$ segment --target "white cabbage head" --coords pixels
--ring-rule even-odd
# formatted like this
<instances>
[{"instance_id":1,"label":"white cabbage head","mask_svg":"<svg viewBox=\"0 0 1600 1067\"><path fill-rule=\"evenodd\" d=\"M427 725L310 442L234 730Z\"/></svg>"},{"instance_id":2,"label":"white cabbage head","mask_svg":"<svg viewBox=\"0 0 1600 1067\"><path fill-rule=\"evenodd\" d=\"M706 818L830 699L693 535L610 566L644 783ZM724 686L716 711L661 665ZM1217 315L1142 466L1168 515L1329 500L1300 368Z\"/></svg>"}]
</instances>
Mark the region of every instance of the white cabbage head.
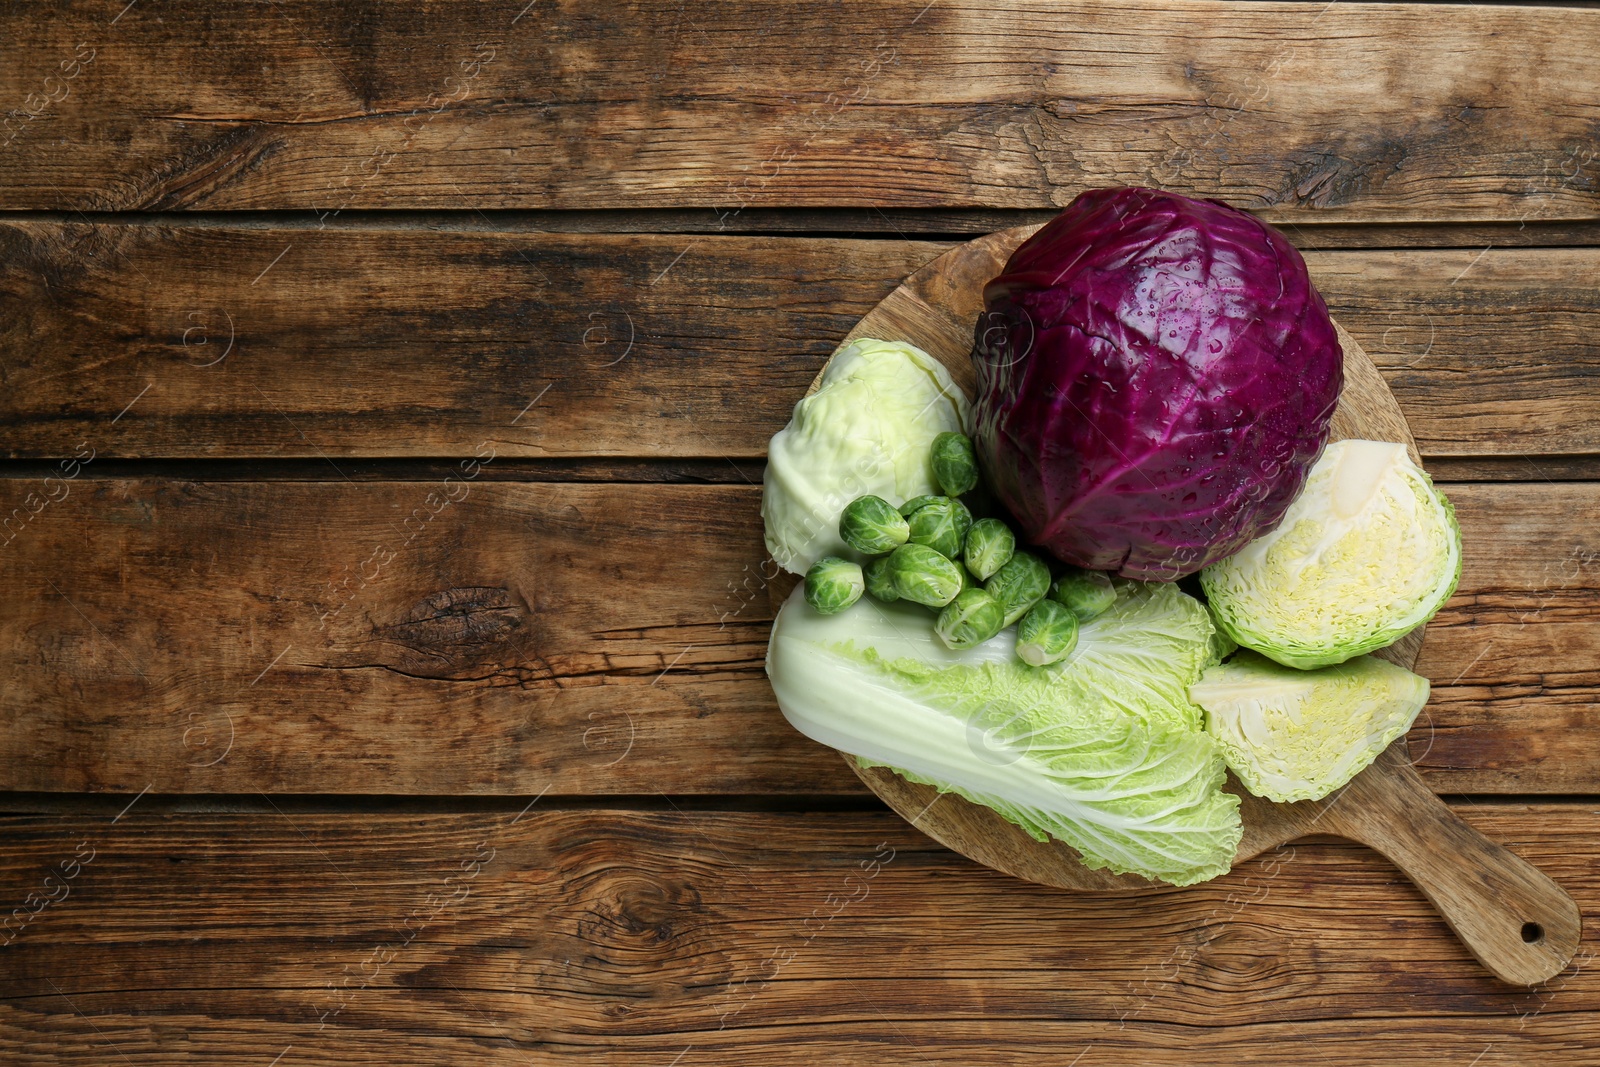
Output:
<instances>
[{"instance_id":1,"label":"white cabbage head","mask_svg":"<svg viewBox=\"0 0 1600 1067\"><path fill-rule=\"evenodd\" d=\"M1431 618L1455 590L1461 567L1461 537L1452 506L1400 444L1345 439L1329 445L1308 475L1306 484L1277 527L1236 554L1203 569L1200 580L1219 626L1234 640L1285 665L1307 669L1339 663L1391 643Z\"/></svg>"},{"instance_id":2,"label":"white cabbage head","mask_svg":"<svg viewBox=\"0 0 1600 1067\"><path fill-rule=\"evenodd\" d=\"M1429 681L1398 666L1369 656L1360 656L1339 665L1312 670L1285 667L1248 651L1240 651L1227 663L1211 667L1189 690L1190 698L1205 711L1207 731L1217 740L1227 764L1251 794L1282 802L1322 798L1349 781L1411 726L1429 696Z\"/></svg>"},{"instance_id":3,"label":"white cabbage head","mask_svg":"<svg viewBox=\"0 0 1600 1067\"><path fill-rule=\"evenodd\" d=\"M896 506L915 496L937 493L929 458L933 438L943 431L966 431L968 402L939 360L911 344L862 338L840 349L833 357L816 391L797 404L791 421L770 442L762 506L767 550L780 566L799 575L824 555L852 556L838 532L840 513L860 495L878 495Z\"/></svg>"}]
</instances>

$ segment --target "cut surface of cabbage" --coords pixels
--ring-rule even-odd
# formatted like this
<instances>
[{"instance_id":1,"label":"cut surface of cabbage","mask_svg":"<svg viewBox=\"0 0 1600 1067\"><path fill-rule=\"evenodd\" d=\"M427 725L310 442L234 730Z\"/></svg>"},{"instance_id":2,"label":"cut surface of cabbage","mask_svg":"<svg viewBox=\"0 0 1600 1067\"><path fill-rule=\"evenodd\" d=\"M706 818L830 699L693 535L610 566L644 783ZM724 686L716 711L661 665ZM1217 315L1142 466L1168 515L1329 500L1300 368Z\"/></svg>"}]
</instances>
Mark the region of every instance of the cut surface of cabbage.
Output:
<instances>
[{"instance_id":1,"label":"cut surface of cabbage","mask_svg":"<svg viewBox=\"0 0 1600 1067\"><path fill-rule=\"evenodd\" d=\"M1461 567L1460 531L1451 504L1400 444L1345 439L1331 444L1311 470L1305 486L1278 526L1234 555L1202 570L1201 583L1218 624L1233 640L1287 666L1308 669L1338 663L1389 644L1430 619L1455 590Z\"/></svg>"},{"instance_id":2,"label":"cut surface of cabbage","mask_svg":"<svg viewBox=\"0 0 1600 1067\"><path fill-rule=\"evenodd\" d=\"M1243 649L1227 663L1211 667L1190 690L1192 699L1205 710L1208 733L1219 742L1228 765L1251 794L1282 802L1322 798L1349 781L1410 727L1429 696L1429 681L1393 664L1366 655L1341 664L1309 671L1286 667Z\"/></svg>"}]
</instances>

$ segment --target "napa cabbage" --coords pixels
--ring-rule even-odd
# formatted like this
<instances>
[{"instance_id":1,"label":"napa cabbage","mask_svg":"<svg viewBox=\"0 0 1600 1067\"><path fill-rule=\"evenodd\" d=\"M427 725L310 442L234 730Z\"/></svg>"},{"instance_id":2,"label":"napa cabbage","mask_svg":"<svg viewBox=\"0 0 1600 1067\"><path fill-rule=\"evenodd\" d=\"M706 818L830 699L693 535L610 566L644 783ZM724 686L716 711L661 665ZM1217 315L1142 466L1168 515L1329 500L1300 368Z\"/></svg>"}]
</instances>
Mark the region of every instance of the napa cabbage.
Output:
<instances>
[{"instance_id":1,"label":"napa cabbage","mask_svg":"<svg viewBox=\"0 0 1600 1067\"><path fill-rule=\"evenodd\" d=\"M1241 837L1238 798L1222 790L1225 772L1219 746L1204 730L1201 711L1188 697L1188 687L1233 647L1217 632L1204 606L1169 583L1118 582L1113 606L1081 627L1078 643L1066 660L1039 668L1018 660L1013 630L968 649L951 650L936 634L932 617L918 606L863 599L836 615L820 615L797 592L778 612L766 664L780 708L793 726L815 740L992 809L1041 841L1054 837L1079 851L1085 865L1186 886L1227 872Z\"/></svg>"}]
</instances>

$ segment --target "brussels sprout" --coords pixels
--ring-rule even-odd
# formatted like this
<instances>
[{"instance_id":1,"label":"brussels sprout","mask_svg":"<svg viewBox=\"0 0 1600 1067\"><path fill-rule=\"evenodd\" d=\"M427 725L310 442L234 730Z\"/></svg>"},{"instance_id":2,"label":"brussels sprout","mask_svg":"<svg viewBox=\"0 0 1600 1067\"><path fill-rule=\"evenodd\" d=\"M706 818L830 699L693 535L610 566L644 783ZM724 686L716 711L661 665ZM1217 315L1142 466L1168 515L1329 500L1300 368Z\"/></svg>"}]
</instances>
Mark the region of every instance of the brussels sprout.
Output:
<instances>
[{"instance_id":1,"label":"brussels sprout","mask_svg":"<svg viewBox=\"0 0 1600 1067\"><path fill-rule=\"evenodd\" d=\"M959 559L967 532L972 524L971 513L960 501L949 498L939 498L913 512L908 521L911 542L928 546L950 559Z\"/></svg>"},{"instance_id":2,"label":"brussels sprout","mask_svg":"<svg viewBox=\"0 0 1600 1067\"><path fill-rule=\"evenodd\" d=\"M1026 552L1018 551L985 583L985 588L1005 607L1005 620L1003 625L1008 626L1015 622L1047 594L1049 589L1050 577L1048 568L1038 557Z\"/></svg>"},{"instance_id":3,"label":"brussels sprout","mask_svg":"<svg viewBox=\"0 0 1600 1067\"><path fill-rule=\"evenodd\" d=\"M978 484L978 470L973 442L965 434L945 430L934 437L931 450L931 462L935 480L947 496L956 497L972 490Z\"/></svg>"},{"instance_id":4,"label":"brussels sprout","mask_svg":"<svg viewBox=\"0 0 1600 1067\"><path fill-rule=\"evenodd\" d=\"M864 568L865 592L880 602L888 603L900 599L894 585L889 556L883 556L868 563Z\"/></svg>"},{"instance_id":5,"label":"brussels sprout","mask_svg":"<svg viewBox=\"0 0 1600 1067\"><path fill-rule=\"evenodd\" d=\"M1058 662L1070 654L1077 644L1079 628L1079 617L1069 608L1055 600L1046 598L1041 600L1022 617L1018 625L1017 653L1021 659L1033 666L1043 666Z\"/></svg>"},{"instance_id":6,"label":"brussels sprout","mask_svg":"<svg viewBox=\"0 0 1600 1067\"><path fill-rule=\"evenodd\" d=\"M805 599L819 613L829 615L837 613L849 607L859 599L865 588L863 572L859 565L841 558L828 556L818 560L808 571L805 577Z\"/></svg>"},{"instance_id":7,"label":"brussels sprout","mask_svg":"<svg viewBox=\"0 0 1600 1067\"><path fill-rule=\"evenodd\" d=\"M1102 613L1115 602L1116 593L1108 574L1072 567L1053 582L1048 596L1071 610L1079 621L1089 621Z\"/></svg>"},{"instance_id":8,"label":"brussels sprout","mask_svg":"<svg viewBox=\"0 0 1600 1067\"><path fill-rule=\"evenodd\" d=\"M948 647L955 650L970 648L995 636L1003 627L1003 610L1000 604L990 593L978 586L964 590L942 609L936 621L935 630Z\"/></svg>"},{"instance_id":9,"label":"brussels sprout","mask_svg":"<svg viewBox=\"0 0 1600 1067\"><path fill-rule=\"evenodd\" d=\"M896 508L880 497L869 495L858 498L845 508L840 519L839 532L844 541L851 547L867 555L876 555L889 552L907 541L909 534L909 525Z\"/></svg>"},{"instance_id":10,"label":"brussels sprout","mask_svg":"<svg viewBox=\"0 0 1600 1067\"><path fill-rule=\"evenodd\" d=\"M975 579L966 567L958 565L958 571L960 572L962 582L961 591L963 592L971 588L982 588L982 583Z\"/></svg>"},{"instance_id":11,"label":"brussels sprout","mask_svg":"<svg viewBox=\"0 0 1600 1067\"><path fill-rule=\"evenodd\" d=\"M1344 439L1328 446L1309 473L1304 487L1277 526L1233 555L1202 570L1200 580L1219 627L1235 641L1287 666L1306 669L1335 664L1389 644L1429 620L1454 591L1461 571L1461 536L1452 507L1400 444Z\"/></svg>"},{"instance_id":12,"label":"brussels sprout","mask_svg":"<svg viewBox=\"0 0 1600 1067\"><path fill-rule=\"evenodd\" d=\"M979 581L986 581L1010 559L1015 550L1015 535L1000 519L986 518L977 521L969 528L964 543L963 556L966 566Z\"/></svg>"},{"instance_id":13,"label":"brussels sprout","mask_svg":"<svg viewBox=\"0 0 1600 1067\"><path fill-rule=\"evenodd\" d=\"M932 503L945 501L949 498L937 495L919 495L907 500L900 506L899 510L902 516L908 519L916 511Z\"/></svg>"},{"instance_id":14,"label":"brussels sprout","mask_svg":"<svg viewBox=\"0 0 1600 1067\"><path fill-rule=\"evenodd\" d=\"M902 598L931 607L944 607L961 591L961 568L934 549L920 544L910 543L897 548L888 558L888 571L892 578L896 593Z\"/></svg>"},{"instance_id":15,"label":"brussels sprout","mask_svg":"<svg viewBox=\"0 0 1600 1067\"><path fill-rule=\"evenodd\" d=\"M1206 729L1218 742L1225 761L1252 794L1281 802L1322 798L1347 782L1410 727L1429 696L1429 681L1396 665L1364 655L1335 666L1306 670L1285 667L1249 651L1241 651L1229 662L1209 668L1189 689L1190 698L1205 711Z\"/></svg>"}]
</instances>

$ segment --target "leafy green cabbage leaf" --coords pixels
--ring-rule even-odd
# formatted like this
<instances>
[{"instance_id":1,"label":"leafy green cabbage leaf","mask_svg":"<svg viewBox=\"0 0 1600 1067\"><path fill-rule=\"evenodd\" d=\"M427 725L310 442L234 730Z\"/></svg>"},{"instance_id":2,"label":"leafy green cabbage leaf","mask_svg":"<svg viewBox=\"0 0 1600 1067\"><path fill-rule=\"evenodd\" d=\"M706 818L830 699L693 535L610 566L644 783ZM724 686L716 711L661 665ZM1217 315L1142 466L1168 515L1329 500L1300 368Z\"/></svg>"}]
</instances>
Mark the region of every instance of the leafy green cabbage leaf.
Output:
<instances>
[{"instance_id":1,"label":"leafy green cabbage leaf","mask_svg":"<svg viewBox=\"0 0 1600 1067\"><path fill-rule=\"evenodd\" d=\"M821 616L796 595L784 605L775 624L766 664L782 711L796 729L821 742L992 809L1041 841L1053 836L1079 851L1086 866L1186 885L1227 872L1242 835L1237 798L1221 790L1226 775L1220 753L1186 690L1228 650L1202 604L1170 584L1119 582L1117 603L1081 629L1078 646L1065 661L1032 668L1016 658L1012 629L972 649L952 651L936 637L931 616L917 606L864 599L838 615Z\"/></svg>"}]
</instances>

